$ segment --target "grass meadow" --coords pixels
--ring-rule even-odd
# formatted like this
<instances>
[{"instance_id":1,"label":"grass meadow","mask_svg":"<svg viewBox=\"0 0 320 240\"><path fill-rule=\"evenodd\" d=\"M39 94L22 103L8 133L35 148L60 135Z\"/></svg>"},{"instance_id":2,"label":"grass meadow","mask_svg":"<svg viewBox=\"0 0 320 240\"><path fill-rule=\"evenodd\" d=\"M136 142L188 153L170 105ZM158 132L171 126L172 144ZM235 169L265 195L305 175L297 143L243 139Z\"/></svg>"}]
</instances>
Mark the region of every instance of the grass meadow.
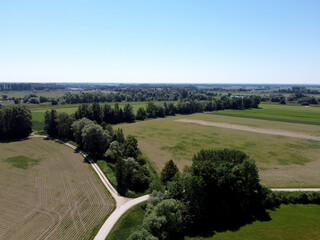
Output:
<instances>
[{"instance_id":1,"label":"grass meadow","mask_svg":"<svg viewBox=\"0 0 320 240\"><path fill-rule=\"evenodd\" d=\"M237 117L258 119L267 120L280 121L292 123L300 123L309 124L320 125L320 107L310 106L304 106L286 105L267 103L262 103L259 105L259 109L235 110L226 110L213 112L211 114Z\"/></svg>"},{"instance_id":2,"label":"grass meadow","mask_svg":"<svg viewBox=\"0 0 320 240\"><path fill-rule=\"evenodd\" d=\"M320 233L320 205L307 204L309 205L283 205L278 209L274 211L269 211L271 219L270 221L257 221L242 227L236 231L219 232L210 237L187 237L186 240L257 240L255 239L264 240L304 240L319 239Z\"/></svg>"},{"instance_id":3,"label":"grass meadow","mask_svg":"<svg viewBox=\"0 0 320 240\"><path fill-rule=\"evenodd\" d=\"M139 142L139 146L143 152L153 163L158 173L160 172L166 162L171 159L175 161L181 171L187 165L191 165L193 155L202 149L221 149L225 148L236 149L243 151L256 161L262 183L269 187L319 187L320 171L320 141L302 139L298 138L272 135L202 125L191 123L186 123L174 121L180 119L194 119L212 121L229 122L235 124L241 122L241 124L258 127L269 128L272 124L274 129L286 130L314 134L315 131L319 132L318 126L312 125L279 122L235 117L218 116L211 114L195 114L191 115L180 115L173 117L161 118L133 123L134 124L120 124L119 127L123 128L125 134L130 134L136 136Z\"/></svg>"},{"instance_id":4,"label":"grass meadow","mask_svg":"<svg viewBox=\"0 0 320 240\"><path fill-rule=\"evenodd\" d=\"M51 140L46 140L42 138L32 138L25 140L0 143L1 152L0 157L0 239L92 239L106 219L114 209L114 201L90 165L84 161L83 157L66 146Z\"/></svg>"},{"instance_id":5,"label":"grass meadow","mask_svg":"<svg viewBox=\"0 0 320 240\"><path fill-rule=\"evenodd\" d=\"M304 240L317 239L320 235L320 206L312 204L304 205L299 204L295 205L291 204L289 205L281 205L280 208L269 212L270 220L266 221L256 221L250 224L248 224L235 231L216 232L211 236L185 237L185 240L257 240L255 239L264 240ZM113 228L106 240L126 239L136 230L141 226L145 213L141 205L137 205L124 214Z\"/></svg>"},{"instance_id":6,"label":"grass meadow","mask_svg":"<svg viewBox=\"0 0 320 240\"><path fill-rule=\"evenodd\" d=\"M111 231L106 240L115 240L126 239L136 230L142 225L143 219L145 214L145 210L144 210L146 203L142 203L135 206L126 212L118 221Z\"/></svg>"}]
</instances>

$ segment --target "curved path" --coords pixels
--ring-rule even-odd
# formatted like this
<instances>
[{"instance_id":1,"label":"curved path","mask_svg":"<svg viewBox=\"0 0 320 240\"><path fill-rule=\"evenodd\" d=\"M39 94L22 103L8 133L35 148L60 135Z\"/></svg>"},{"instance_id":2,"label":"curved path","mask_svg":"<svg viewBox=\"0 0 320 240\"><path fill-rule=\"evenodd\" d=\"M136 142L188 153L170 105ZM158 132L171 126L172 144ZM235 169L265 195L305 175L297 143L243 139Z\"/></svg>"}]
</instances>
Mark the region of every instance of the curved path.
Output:
<instances>
[{"instance_id":1,"label":"curved path","mask_svg":"<svg viewBox=\"0 0 320 240\"><path fill-rule=\"evenodd\" d=\"M134 206L145 201L149 200L149 195L145 195L134 199L120 196L120 195L112 185L104 174L99 167L85 151L79 150L78 152L89 162L101 180L104 185L110 193L115 200L116 204L116 208L113 212L107 219L100 229L96 236L95 236L94 240L104 240L108 235L113 227L122 215L128 210ZM57 140L61 143L75 150L78 148L73 145L59 140ZM41 137L46 138L49 136L31 134L31 137Z\"/></svg>"},{"instance_id":2,"label":"curved path","mask_svg":"<svg viewBox=\"0 0 320 240\"><path fill-rule=\"evenodd\" d=\"M307 139L320 141L320 136L314 136L302 133L286 131L273 129L269 129L252 127L242 125L238 125L225 123L212 122L200 120L192 119L178 119L177 122L194 123L202 125L218 127L232 129L245 131L275 135L290 137L293 137Z\"/></svg>"}]
</instances>

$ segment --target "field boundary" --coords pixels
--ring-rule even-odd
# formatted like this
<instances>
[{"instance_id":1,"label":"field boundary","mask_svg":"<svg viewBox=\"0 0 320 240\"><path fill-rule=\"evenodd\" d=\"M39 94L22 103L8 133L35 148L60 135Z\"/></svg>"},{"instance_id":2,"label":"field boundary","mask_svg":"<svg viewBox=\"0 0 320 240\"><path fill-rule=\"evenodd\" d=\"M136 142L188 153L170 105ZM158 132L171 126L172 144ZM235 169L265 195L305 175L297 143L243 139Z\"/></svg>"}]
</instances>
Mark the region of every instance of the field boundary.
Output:
<instances>
[{"instance_id":1,"label":"field boundary","mask_svg":"<svg viewBox=\"0 0 320 240\"><path fill-rule=\"evenodd\" d=\"M207 121L192 119L178 119L177 122L192 123L209 126L225 128L244 131L274 135L289 137L301 138L306 139L320 141L320 136L315 136L309 135L302 133L286 131L280 130L270 129L251 127L242 125L238 125L226 123L211 122Z\"/></svg>"},{"instance_id":2,"label":"field boundary","mask_svg":"<svg viewBox=\"0 0 320 240\"><path fill-rule=\"evenodd\" d=\"M208 112L204 113L207 114L209 114L223 116L234 117L245 118L263 120L273 121L282 122L294 123L303 124L316 125L320 125L320 123L318 123L310 121L306 121L289 119L275 118L269 117L255 116L241 115L229 113L210 112Z\"/></svg>"}]
</instances>

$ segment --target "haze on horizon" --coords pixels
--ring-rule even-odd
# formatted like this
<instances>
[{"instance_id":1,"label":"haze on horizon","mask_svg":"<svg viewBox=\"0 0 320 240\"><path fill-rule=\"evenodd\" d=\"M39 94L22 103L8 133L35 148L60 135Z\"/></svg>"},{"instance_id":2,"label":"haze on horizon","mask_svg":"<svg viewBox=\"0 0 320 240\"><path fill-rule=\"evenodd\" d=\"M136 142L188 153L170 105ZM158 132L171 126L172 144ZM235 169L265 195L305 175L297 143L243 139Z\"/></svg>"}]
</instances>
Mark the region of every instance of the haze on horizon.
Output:
<instances>
[{"instance_id":1,"label":"haze on horizon","mask_svg":"<svg viewBox=\"0 0 320 240\"><path fill-rule=\"evenodd\" d=\"M50 1L32 0L26 1L13 0L0 2L0 82L68 82L167 83L230 83L303 84L320 84L320 2L315 0L301 1L294 0L246 1L195 1L186 0L176 1L146 1L60 0Z\"/></svg>"}]
</instances>

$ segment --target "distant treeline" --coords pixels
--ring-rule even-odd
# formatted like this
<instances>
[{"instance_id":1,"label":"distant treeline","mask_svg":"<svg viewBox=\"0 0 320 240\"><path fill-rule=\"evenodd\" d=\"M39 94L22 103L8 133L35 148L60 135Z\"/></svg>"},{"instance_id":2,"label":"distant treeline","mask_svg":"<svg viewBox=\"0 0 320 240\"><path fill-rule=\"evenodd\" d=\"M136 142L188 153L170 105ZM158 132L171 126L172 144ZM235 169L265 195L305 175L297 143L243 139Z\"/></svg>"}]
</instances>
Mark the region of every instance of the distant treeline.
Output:
<instances>
[{"instance_id":1,"label":"distant treeline","mask_svg":"<svg viewBox=\"0 0 320 240\"><path fill-rule=\"evenodd\" d=\"M320 94L320 91L315 89L308 89L305 87L291 87L293 88L283 89L279 89L279 92L282 93L292 93L309 94Z\"/></svg>"},{"instance_id":2,"label":"distant treeline","mask_svg":"<svg viewBox=\"0 0 320 240\"><path fill-rule=\"evenodd\" d=\"M262 101L266 101L277 102L281 104L285 104L288 102L292 102L292 103L296 102L302 105L317 104L319 104L320 102L320 98L317 98L313 96L308 96L302 93L294 93L287 97L280 93L276 93L272 94L268 97L263 96L261 99Z\"/></svg>"},{"instance_id":3,"label":"distant treeline","mask_svg":"<svg viewBox=\"0 0 320 240\"><path fill-rule=\"evenodd\" d=\"M98 103L93 103L92 105L82 104L75 113L74 115L76 119L81 119L85 117L98 123L102 123L103 122L113 124L124 122L133 122L136 120L143 120L147 118L166 117L164 116L179 114L189 114L206 111L213 111L227 109L240 109L258 108L260 101L260 97L256 96L250 96L242 98L230 98L226 97L219 99L215 99L211 101L201 101L189 99L180 100L176 105L172 102L165 102L161 104L156 104L153 102L148 102L146 108L140 107L135 115L132 107L129 103L125 104L124 109L120 108L118 102L113 107L108 104L102 106Z\"/></svg>"},{"instance_id":4,"label":"distant treeline","mask_svg":"<svg viewBox=\"0 0 320 240\"><path fill-rule=\"evenodd\" d=\"M43 90L54 90L65 89L65 87L64 86L50 83L27 83L0 83L0 91L24 91Z\"/></svg>"}]
</instances>

